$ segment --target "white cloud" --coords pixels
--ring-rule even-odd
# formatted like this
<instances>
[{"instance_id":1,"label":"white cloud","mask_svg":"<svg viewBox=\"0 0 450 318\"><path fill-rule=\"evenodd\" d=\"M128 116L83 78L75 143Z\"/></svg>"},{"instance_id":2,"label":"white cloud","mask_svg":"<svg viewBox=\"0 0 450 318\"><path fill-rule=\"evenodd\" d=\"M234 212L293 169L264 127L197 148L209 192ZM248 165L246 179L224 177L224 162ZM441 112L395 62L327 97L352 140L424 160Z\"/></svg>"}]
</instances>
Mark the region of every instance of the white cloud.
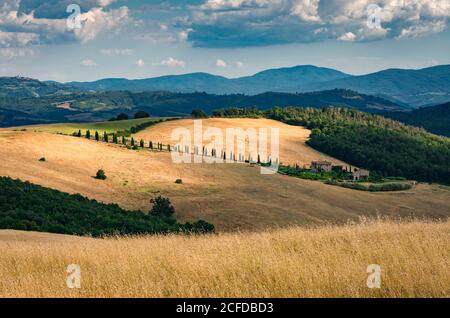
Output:
<instances>
[{"instance_id":1,"label":"white cloud","mask_svg":"<svg viewBox=\"0 0 450 318\"><path fill-rule=\"evenodd\" d=\"M0 58L9 59L13 59L19 57L27 57L34 56L34 52L32 49L28 48L0 48Z\"/></svg>"},{"instance_id":2,"label":"white cloud","mask_svg":"<svg viewBox=\"0 0 450 318\"><path fill-rule=\"evenodd\" d=\"M80 64L87 67L92 67L97 66L97 63L91 59L86 59L82 60Z\"/></svg>"},{"instance_id":3,"label":"white cloud","mask_svg":"<svg viewBox=\"0 0 450 318\"><path fill-rule=\"evenodd\" d=\"M68 30L66 23L66 16L63 18L37 18L33 10L28 9L29 13L19 12L19 0L15 4L11 2L6 4L0 5L0 47L15 47L39 44L55 44L78 40L82 42L86 42L94 39L101 33L107 31L112 31L121 27L132 21L129 15L127 7L122 7L115 9L105 9L102 7L94 7L80 15L82 23L81 29ZM105 1L99 1L98 5L105 6L112 2L107 0Z\"/></svg>"},{"instance_id":4,"label":"white cloud","mask_svg":"<svg viewBox=\"0 0 450 318\"><path fill-rule=\"evenodd\" d=\"M9 47L21 47L29 45L37 42L39 37L38 35L33 33L17 32L4 32L0 30L0 47L6 48Z\"/></svg>"},{"instance_id":5,"label":"white cloud","mask_svg":"<svg viewBox=\"0 0 450 318\"><path fill-rule=\"evenodd\" d=\"M216 67L225 68L227 67L227 63L223 60L221 59L217 59L215 63Z\"/></svg>"},{"instance_id":6,"label":"white cloud","mask_svg":"<svg viewBox=\"0 0 450 318\"><path fill-rule=\"evenodd\" d=\"M124 6L114 10L105 11L101 8L94 8L87 12L80 15L82 23L82 27L79 29L74 29L74 33L77 39L81 40L81 42L86 42L95 39L99 33L111 30L125 24L130 21L128 13L128 8Z\"/></svg>"},{"instance_id":7,"label":"white cloud","mask_svg":"<svg viewBox=\"0 0 450 318\"><path fill-rule=\"evenodd\" d=\"M346 33L339 37L338 39L342 41L355 41L356 37L357 36L353 33L351 32L346 32Z\"/></svg>"},{"instance_id":8,"label":"white cloud","mask_svg":"<svg viewBox=\"0 0 450 318\"><path fill-rule=\"evenodd\" d=\"M164 66L173 67L185 67L185 63L186 64L184 61L176 59L172 57L170 57L166 60L162 60L160 64Z\"/></svg>"},{"instance_id":9,"label":"white cloud","mask_svg":"<svg viewBox=\"0 0 450 318\"><path fill-rule=\"evenodd\" d=\"M119 49L115 48L113 49L101 49L100 52L101 54L106 55L122 55L126 56L133 55L134 51L131 49Z\"/></svg>"},{"instance_id":10,"label":"white cloud","mask_svg":"<svg viewBox=\"0 0 450 318\"><path fill-rule=\"evenodd\" d=\"M145 65L145 63L143 59L138 59L135 64L139 67L144 67Z\"/></svg>"},{"instance_id":11,"label":"white cloud","mask_svg":"<svg viewBox=\"0 0 450 318\"><path fill-rule=\"evenodd\" d=\"M179 22L181 26L189 27L195 30L188 38L196 46L223 47L232 46L255 46L302 42L310 42L334 39L346 41L369 41L387 38L424 36L428 34L442 32L447 28L450 16L450 0L342 0L207 0L204 4L192 7L193 12L186 23ZM368 27L369 18L376 18L380 23L380 27L374 28Z\"/></svg>"}]
</instances>

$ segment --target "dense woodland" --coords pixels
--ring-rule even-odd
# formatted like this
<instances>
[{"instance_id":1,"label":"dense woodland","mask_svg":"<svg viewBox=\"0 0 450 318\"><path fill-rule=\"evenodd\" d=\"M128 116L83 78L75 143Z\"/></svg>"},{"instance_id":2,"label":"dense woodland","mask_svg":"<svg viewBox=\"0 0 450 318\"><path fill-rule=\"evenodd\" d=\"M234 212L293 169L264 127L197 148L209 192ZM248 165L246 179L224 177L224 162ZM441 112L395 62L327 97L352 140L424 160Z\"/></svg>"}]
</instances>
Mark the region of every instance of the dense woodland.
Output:
<instances>
[{"instance_id":1,"label":"dense woodland","mask_svg":"<svg viewBox=\"0 0 450 318\"><path fill-rule=\"evenodd\" d=\"M410 112L389 112L383 113L383 117L384 116L400 121L404 123L418 127L422 127L428 131L432 133L445 136L450 137L450 103L440 105L420 108Z\"/></svg>"},{"instance_id":2,"label":"dense woodland","mask_svg":"<svg viewBox=\"0 0 450 318\"><path fill-rule=\"evenodd\" d=\"M302 125L312 130L311 139L307 142L310 146L320 151L356 166L368 169L384 176L399 176L414 180L450 184L450 139L428 133L422 129L409 126L386 118L349 109L330 107L322 109L290 107L286 108L274 108L267 111L261 111L254 108L244 109L236 108L216 110L213 114L218 117L266 117L294 125Z\"/></svg>"},{"instance_id":3,"label":"dense woodland","mask_svg":"<svg viewBox=\"0 0 450 318\"><path fill-rule=\"evenodd\" d=\"M152 210L147 214L140 211L127 211L114 204L104 204L94 200L90 200L78 194L72 195L51 189L5 177L0 177L0 229L9 229L80 235L91 235L95 237L110 235L156 234L177 232L198 233L214 232L214 226L202 220L194 223L179 224L173 216L174 210L167 198L157 198L154 202Z\"/></svg>"}]
</instances>

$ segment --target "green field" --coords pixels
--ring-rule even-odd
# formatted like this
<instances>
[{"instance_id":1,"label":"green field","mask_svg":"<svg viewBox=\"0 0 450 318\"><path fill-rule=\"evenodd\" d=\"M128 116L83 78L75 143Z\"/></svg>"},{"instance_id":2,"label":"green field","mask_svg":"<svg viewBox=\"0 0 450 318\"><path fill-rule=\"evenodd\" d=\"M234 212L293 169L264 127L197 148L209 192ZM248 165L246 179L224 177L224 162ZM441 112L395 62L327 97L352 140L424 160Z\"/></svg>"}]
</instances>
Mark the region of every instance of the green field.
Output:
<instances>
[{"instance_id":1,"label":"green field","mask_svg":"<svg viewBox=\"0 0 450 318\"><path fill-rule=\"evenodd\" d=\"M129 120L115 121L95 122L89 123L63 123L59 124L37 125L25 126L16 128L16 130L23 130L39 132L43 132L63 134L71 134L80 130L83 132L87 130L103 132L112 133L119 131L129 130L132 127L144 123L157 121L163 119L163 120L172 119L169 117L150 117L152 118L133 119Z\"/></svg>"}]
</instances>

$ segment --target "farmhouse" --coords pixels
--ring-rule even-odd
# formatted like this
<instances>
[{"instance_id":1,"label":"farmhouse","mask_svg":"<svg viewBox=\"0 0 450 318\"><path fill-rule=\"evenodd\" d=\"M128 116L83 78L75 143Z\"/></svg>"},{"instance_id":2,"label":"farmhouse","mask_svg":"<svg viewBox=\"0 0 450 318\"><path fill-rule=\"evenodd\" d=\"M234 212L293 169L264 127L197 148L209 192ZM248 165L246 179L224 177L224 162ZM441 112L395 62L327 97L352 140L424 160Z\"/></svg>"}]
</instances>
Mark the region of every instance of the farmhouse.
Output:
<instances>
[{"instance_id":1,"label":"farmhouse","mask_svg":"<svg viewBox=\"0 0 450 318\"><path fill-rule=\"evenodd\" d=\"M328 161L312 161L311 164L311 171L316 172L322 172L320 171L327 172L331 172L332 170L332 163Z\"/></svg>"},{"instance_id":2,"label":"farmhouse","mask_svg":"<svg viewBox=\"0 0 450 318\"><path fill-rule=\"evenodd\" d=\"M368 170L362 169L355 169L355 171L353 173L353 181L366 180L369 178L370 172Z\"/></svg>"}]
</instances>

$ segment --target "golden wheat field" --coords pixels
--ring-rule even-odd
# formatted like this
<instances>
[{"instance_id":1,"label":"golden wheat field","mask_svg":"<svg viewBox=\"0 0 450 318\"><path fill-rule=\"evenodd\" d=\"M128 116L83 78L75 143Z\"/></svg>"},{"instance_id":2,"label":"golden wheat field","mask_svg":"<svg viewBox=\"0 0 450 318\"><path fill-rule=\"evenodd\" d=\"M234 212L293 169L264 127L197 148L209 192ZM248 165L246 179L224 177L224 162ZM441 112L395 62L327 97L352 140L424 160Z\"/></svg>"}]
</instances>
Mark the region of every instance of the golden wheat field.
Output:
<instances>
[{"instance_id":1,"label":"golden wheat field","mask_svg":"<svg viewBox=\"0 0 450 318\"><path fill-rule=\"evenodd\" d=\"M0 295L4 297L241 297L450 297L450 222L435 223L418 221L404 223L377 220L339 227L301 228L297 227L257 233L232 233L198 237L178 236L165 236L97 239L11 231L0 231ZM69 264L78 264L81 269L81 289L69 289L66 284L67 275L66 268ZM371 263L381 266L381 288L367 288L367 268Z\"/></svg>"}]
</instances>

